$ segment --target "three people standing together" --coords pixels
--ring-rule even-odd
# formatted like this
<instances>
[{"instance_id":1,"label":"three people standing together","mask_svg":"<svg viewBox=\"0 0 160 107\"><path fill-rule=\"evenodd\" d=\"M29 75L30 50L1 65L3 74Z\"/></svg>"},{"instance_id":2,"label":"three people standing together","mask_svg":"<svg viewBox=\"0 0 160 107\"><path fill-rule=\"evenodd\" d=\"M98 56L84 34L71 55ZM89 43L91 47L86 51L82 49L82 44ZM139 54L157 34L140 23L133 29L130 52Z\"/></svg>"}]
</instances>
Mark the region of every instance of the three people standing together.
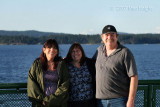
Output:
<instances>
[{"instance_id":1,"label":"three people standing together","mask_svg":"<svg viewBox=\"0 0 160 107\"><path fill-rule=\"evenodd\" d=\"M86 57L84 51L82 47L79 43L73 43L71 46L65 59L61 59L58 55L59 55L59 50L57 41L56 44L48 41L55 41L54 39L47 40L44 44L42 52L40 58L36 59L31 68L29 72L27 89L28 95L31 101L33 106L60 107L121 107L134 107L135 99L138 83L138 77L136 65L133 55L129 49L121 45L118 40L118 34L115 27L111 25L108 25L103 28L101 36L104 45L100 46L97 50L92 59Z\"/></svg>"}]
</instances>

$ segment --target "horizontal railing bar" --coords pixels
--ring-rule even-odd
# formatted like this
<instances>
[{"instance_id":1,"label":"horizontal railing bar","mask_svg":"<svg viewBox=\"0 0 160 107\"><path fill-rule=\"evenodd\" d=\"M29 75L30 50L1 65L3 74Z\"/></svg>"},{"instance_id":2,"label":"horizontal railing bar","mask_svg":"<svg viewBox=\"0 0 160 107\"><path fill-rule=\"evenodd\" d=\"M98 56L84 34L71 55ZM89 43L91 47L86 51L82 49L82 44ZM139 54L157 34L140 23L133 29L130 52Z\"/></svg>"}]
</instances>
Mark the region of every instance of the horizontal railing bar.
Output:
<instances>
[{"instance_id":1,"label":"horizontal railing bar","mask_svg":"<svg viewBox=\"0 0 160 107\"><path fill-rule=\"evenodd\" d=\"M27 83L0 83L0 89L4 89L17 88L27 88Z\"/></svg>"},{"instance_id":2,"label":"horizontal railing bar","mask_svg":"<svg viewBox=\"0 0 160 107\"><path fill-rule=\"evenodd\" d=\"M160 85L160 80L139 80L138 83L138 85Z\"/></svg>"},{"instance_id":3,"label":"horizontal railing bar","mask_svg":"<svg viewBox=\"0 0 160 107\"><path fill-rule=\"evenodd\" d=\"M27 89L23 89L25 90L0 90L0 94L16 94L23 93L27 93Z\"/></svg>"}]
</instances>

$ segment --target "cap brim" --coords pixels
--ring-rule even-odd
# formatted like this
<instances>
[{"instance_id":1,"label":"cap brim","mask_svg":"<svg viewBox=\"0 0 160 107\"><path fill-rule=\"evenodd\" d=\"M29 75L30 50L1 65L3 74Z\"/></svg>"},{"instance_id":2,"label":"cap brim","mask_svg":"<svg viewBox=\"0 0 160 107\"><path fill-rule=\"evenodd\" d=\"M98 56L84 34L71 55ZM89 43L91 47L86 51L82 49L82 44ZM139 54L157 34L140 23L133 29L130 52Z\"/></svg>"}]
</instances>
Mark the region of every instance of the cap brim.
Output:
<instances>
[{"instance_id":1,"label":"cap brim","mask_svg":"<svg viewBox=\"0 0 160 107\"><path fill-rule=\"evenodd\" d=\"M102 33L105 34L112 33L116 33L118 32L111 31L110 32Z\"/></svg>"}]
</instances>

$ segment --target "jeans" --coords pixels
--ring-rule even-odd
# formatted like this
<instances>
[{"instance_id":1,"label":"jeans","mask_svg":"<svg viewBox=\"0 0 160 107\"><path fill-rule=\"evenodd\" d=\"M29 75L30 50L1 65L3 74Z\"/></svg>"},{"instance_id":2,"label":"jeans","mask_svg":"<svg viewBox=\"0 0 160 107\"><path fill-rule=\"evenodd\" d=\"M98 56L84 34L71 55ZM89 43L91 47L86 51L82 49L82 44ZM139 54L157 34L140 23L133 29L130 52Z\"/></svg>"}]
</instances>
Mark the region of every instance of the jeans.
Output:
<instances>
[{"instance_id":1,"label":"jeans","mask_svg":"<svg viewBox=\"0 0 160 107\"><path fill-rule=\"evenodd\" d=\"M122 98L108 99L109 100L103 99L97 99L97 107L126 107L126 102L127 104L128 97L120 97Z\"/></svg>"}]
</instances>

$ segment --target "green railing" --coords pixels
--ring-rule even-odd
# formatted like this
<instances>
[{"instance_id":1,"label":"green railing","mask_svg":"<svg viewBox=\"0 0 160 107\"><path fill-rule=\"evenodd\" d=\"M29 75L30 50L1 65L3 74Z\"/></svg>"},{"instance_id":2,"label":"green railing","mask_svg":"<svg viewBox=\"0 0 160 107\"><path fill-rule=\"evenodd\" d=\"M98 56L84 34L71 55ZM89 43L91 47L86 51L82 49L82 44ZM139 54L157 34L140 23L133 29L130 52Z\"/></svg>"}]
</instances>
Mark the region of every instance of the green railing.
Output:
<instances>
[{"instance_id":1,"label":"green railing","mask_svg":"<svg viewBox=\"0 0 160 107\"><path fill-rule=\"evenodd\" d=\"M139 80L138 90L136 96L136 107L160 107L160 80Z\"/></svg>"},{"instance_id":2,"label":"green railing","mask_svg":"<svg viewBox=\"0 0 160 107\"><path fill-rule=\"evenodd\" d=\"M29 102L27 94L27 84L25 83L3 83L1 84L0 85L0 107L31 107L31 102Z\"/></svg>"},{"instance_id":3,"label":"green railing","mask_svg":"<svg viewBox=\"0 0 160 107\"><path fill-rule=\"evenodd\" d=\"M0 86L0 107L31 107L31 102L29 102L27 95L27 84L25 83L1 83ZM139 80L139 84L138 89L136 96L135 107L160 107L160 80Z\"/></svg>"}]
</instances>

